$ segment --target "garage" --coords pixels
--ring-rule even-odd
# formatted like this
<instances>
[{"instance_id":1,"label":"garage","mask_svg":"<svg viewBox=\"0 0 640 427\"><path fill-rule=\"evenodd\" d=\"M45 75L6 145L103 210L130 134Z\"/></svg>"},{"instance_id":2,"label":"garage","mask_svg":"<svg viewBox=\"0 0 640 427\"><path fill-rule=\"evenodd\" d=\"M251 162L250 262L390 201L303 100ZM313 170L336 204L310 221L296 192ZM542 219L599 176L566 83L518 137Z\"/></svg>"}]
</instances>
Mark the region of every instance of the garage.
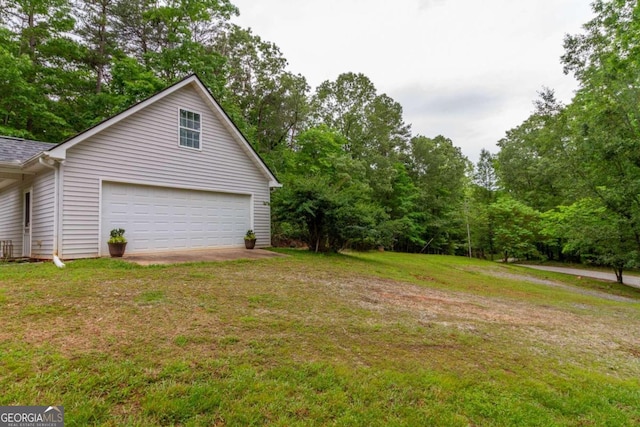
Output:
<instances>
[{"instance_id":1,"label":"garage","mask_svg":"<svg viewBox=\"0 0 640 427\"><path fill-rule=\"evenodd\" d=\"M126 230L125 236L128 240L127 253L162 252L160 251L242 246L245 233L251 226L251 196L247 195L182 189L109 182L102 182L101 219L102 254L108 254L107 241L111 228L122 228Z\"/></svg>"}]
</instances>

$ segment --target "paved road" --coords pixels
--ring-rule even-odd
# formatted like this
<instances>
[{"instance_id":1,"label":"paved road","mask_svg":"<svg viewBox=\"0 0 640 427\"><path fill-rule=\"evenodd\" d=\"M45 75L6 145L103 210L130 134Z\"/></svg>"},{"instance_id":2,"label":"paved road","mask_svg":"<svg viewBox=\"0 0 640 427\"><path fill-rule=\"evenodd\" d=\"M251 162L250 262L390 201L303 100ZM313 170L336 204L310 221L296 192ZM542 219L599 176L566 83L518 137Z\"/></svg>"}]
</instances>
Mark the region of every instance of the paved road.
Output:
<instances>
[{"instance_id":1,"label":"paved road","mask_svg":"<svg viewBox=\"0 0 640 427\"><path fill-rule=\"evenodd\" d=\"M616 281L616 277L614 273L610 273L590 270L571 268L534 265L518 265L520 266L540 270L581 276L613 281ZM623 281L625 285L635 287L640 289L640 277L627 275L623 275Z\"/></svg>"}]
</instances>

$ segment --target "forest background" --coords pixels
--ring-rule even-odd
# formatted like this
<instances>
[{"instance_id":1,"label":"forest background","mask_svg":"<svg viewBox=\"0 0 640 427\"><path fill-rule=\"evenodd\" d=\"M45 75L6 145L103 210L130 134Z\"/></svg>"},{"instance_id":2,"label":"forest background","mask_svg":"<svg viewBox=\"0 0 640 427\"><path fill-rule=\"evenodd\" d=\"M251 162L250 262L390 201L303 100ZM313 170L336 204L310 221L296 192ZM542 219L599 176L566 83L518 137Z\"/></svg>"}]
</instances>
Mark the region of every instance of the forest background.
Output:
<instances>
[{"instance_id":1,"label":"forest background","mask_svg":"<svg viewBox=\"0 0 640 427\"><path fill-rule=\"evenodd\" d=\"M551 88L541 88L530 117L499 140L497 154L483 149L477 164L472 164L447 136L413 135L400 104L378 90L368 76L347 72L312 89L303 75L290 73L286 60L276 45L230 22L239 10L228 0L3 0L0 4L0 135L57 143L131 106L191 73L196 73L283 184L272 196L273 243L290 245L302 241L314 251L379 248L398 251L468 255L489 258L530 258L580 261L613 267L622 281L622 271L640 265L640 9L634 0L596 0L592 5L595 17L584 25L582 33L566 36L561 64L579 81L579 88L569 105L558 103Z\"/></svg>"}]
</instances>

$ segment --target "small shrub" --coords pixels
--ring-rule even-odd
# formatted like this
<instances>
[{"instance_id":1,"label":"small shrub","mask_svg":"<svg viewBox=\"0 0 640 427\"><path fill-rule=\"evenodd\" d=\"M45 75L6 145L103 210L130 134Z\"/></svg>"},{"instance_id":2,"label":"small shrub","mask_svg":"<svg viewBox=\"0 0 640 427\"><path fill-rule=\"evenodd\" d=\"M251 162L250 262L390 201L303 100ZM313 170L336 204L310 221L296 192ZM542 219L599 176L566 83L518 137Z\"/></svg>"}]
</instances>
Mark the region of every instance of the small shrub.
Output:
<instances>
[{"instance_id":1,"label":"small shrub","mask_svg":"<svg viewBox=\"0 0 640 427\"><path fill-rule=\"evenodd\" d=\"M112 229L110 233L110 238L107 243L126 243L127 241L125 237L124 236L125 230L121 228L115 228L117 229Z\"/></svg>"}]
</instances>

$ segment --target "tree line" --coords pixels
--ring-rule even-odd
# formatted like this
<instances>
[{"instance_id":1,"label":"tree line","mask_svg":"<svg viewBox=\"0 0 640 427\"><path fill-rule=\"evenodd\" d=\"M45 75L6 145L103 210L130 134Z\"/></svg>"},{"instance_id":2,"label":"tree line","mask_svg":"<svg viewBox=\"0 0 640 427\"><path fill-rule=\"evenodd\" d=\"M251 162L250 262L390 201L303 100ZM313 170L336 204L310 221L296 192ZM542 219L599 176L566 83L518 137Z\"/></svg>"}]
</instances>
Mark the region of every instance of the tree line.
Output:
<instances>
[{"instance_id":1,"label":"tree line","mask_svg":"<svg viewBox=\"0 0 640 427\"><path fill-rule=\"evenodd\" d=\"M410 126L404 122L401 104L379 91L364 74L345 73L312 89L302 75L289 72L286 60L276 45L230 22L240 11L227 0L4 0L0 6L0 134L53 142L61 141L147 97L188 74L196 73L285 186L273 195L274 238L280 242L305 242L312 250L322 251L383 246L395 250L455 253L462 233L464 190L469 163L452 141L442 136L432 138L411 134Z\"/></svg>"},{"instance_id":2,"label":"tree line","mask_svg":"<svg viewBox=\"0 0 640 427\"><path fill-rule=\"evenodd\" d=\"M345 73L312 89L302 75L289 72L287 61L276 45L230 22L240 11L227 0L4 0L0 5L0 134L54 142L61 141L147 97L188 74L196 72L284 186L272 195L273 237L280 244L303 242L315 251L384 247L389 250L510 258L535 257L589 261L612 266L619 272L637 265L640 246L640 196L639 89L640 39L638 5L630 0L596 0L592 5L595 15L580 34L566 36L562 65L579 80L579 89L569 105L558 103L552 89L543 89L530 117L499 141L496 155L484 149L474 166L447 137L414 135L403 117L402 105L383 93L364 74Z\"/></svg>"},{"instance_id":3,"label":"tree line","mask_svg":"<svg viewBox=\"0 0 640 427\"><path fill-rule=\"evenodd\" d=\"M508 132L498 144L499 152L493 156L484 152L487 180L477 179L476 183L482 188L483 196L479 209L483 232L477 238L484 249L499 247L505 256L533 256L593 263L612 267L621 283L623 270L638 267L640 259L640 8L635 0L595 0L592 5L595 17L584 25L582 33L565 36L564 46L565 52L561 59L565 73L574 75L580 85L569 105L557 102L552 89L543 89L535 103L535 110L523 123ZM511 214L508 219L504 217L501 207L510 206Z\"/></svg>"}]
</instances>

